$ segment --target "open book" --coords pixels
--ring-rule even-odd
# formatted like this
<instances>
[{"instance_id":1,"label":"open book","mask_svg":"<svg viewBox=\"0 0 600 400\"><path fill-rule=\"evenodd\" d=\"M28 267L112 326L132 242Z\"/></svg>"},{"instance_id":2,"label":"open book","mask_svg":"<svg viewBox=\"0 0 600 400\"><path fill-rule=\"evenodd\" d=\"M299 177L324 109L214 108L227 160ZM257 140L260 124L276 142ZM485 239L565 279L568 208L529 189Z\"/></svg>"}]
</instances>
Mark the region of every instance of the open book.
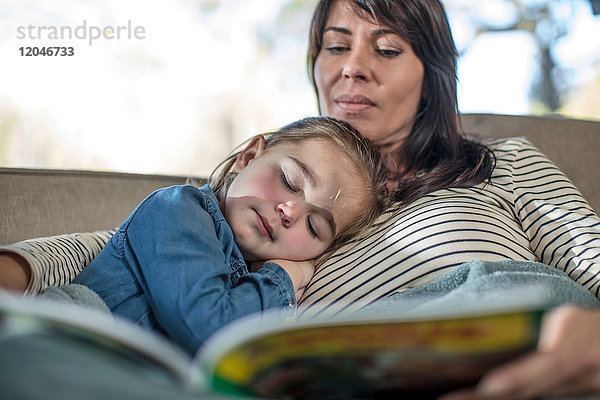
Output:
<instances>
[{"instance_id":1,"label":"open book","mask_svg":"<svg viewBox=\"0 0 600 400\"><path fill-rule=\"evenodd\" d=\"M177 347L163 337L107 315L48 302L20 301L0 296L0 326L3 336L31 331L46 331L91 341L103 350L153 364L169 373L187 391L206 393L240 394L275 398L340 398L395 397L400 394L411 394L420 398L434 397L451 389L475 384L487 370L534 348L536 344L542 312L539 308L509 308L458 314L445 312L416 317L370 317L299 321L289 319L284 322L267 314L252 316L233 323L211 337L195 359L191 359Z\"/></svg>"},{"instance_id":2,"label":"open book","mask_svg":"<svg viewBox=\"0 0 600 400\"><path fill-rule=\"evenodd\" d=\"M268 318L253 318L233 324L212 337L196 362L201 366L209 385L218 391L227 393L254 394L267 397L321 398L381 398L412 394L419 398L434 398L450 390L475 384L487 370L536 347L542 311L538 309L525 310L499 310L471 315L441 315L418 318L382 318L340 319L325 321L290 322L276 325L270 323Z\"/></svg>"}]
</instances>

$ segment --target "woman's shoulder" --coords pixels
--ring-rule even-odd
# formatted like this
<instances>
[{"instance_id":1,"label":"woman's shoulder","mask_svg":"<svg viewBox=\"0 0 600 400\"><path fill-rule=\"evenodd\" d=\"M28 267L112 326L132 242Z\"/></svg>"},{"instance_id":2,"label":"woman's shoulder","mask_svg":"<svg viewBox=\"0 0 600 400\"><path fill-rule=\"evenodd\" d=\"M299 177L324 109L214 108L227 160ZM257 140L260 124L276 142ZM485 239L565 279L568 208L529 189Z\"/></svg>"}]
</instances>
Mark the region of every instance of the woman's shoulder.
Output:
<instances>
[{"instance_id":1,"label":"woman's shoulder","mask_svg":"<svg viewBox=\"0 0 600 400\"><path fill-rule=\"evenodd\" d=\"M485 139L482 143L486 145L493 153L496 159L496 169L503 165L511 164L529 159L533 163L545 163L549 161L545 155L526 137L510 137L506 138L493 138Z\"/></svg>"},{"instance_id":2,"label":"woman's shoulder","mask_svg":"<svg viewBox=\"0 0 600 400\"><path fill-rule=\"evenodd\" d=\"M492 150L494 153L499 152L513 151L517 151L528 147L534 148L534 145L525 137L521 136L521 137L494 138L487 138L482 140L482 143Z\"/></svg>"}]
</instances>

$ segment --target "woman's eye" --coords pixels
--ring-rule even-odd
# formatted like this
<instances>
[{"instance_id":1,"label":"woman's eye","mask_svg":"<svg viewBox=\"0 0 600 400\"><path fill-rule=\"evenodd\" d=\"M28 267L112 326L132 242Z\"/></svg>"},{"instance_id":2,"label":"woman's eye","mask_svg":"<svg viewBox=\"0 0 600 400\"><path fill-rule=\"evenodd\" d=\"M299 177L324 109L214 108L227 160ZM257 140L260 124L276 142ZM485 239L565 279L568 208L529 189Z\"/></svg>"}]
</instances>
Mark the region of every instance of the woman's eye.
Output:
<instances>
[{"instance_id":1,"label":"woman's eye","mask_svg":"<svg viewBox=\"0 0 600 400\"><path fill-rule=\"evenodd\" d=\"M392 58L398 56L400 53L401 52L397 50L383 49L376 49L377 53L382 56L388 58Z\"/></svg>"},{"instance_id":2,"label":"woman's eye","mask_svg":"<svg viewBox=\"0 0 600 400\"><path fill-rule=\"evenodd\" d=\"M318 239L318 236L310 220L310 219L309 215L306 220L306 222L307 228L311 236Z\"/></svg>"},{"instance_id":3,"label":"woman's eye","mask_svg":"<svg viewBox=\"0 0 600 400\"><path fill-rule=\"evenodd\" d=\"M343 52L348 50L348 48L347 47L339 46L331 46L324 49L327 51L331 54L335 55L343 53Z\"/></svg>"},{"instance_id":4,"label":"woman's eye","mask_svg":"<svg viewBox=\"0 0 600 400\"><path fill-rule=\"evenodd\" d=\"M281 179L286 190L290 192L291 193L296 193L297 191L289 182L286 176L285 177L285 173L282 172L281 175Z\"/></svg>"}]
</instances>

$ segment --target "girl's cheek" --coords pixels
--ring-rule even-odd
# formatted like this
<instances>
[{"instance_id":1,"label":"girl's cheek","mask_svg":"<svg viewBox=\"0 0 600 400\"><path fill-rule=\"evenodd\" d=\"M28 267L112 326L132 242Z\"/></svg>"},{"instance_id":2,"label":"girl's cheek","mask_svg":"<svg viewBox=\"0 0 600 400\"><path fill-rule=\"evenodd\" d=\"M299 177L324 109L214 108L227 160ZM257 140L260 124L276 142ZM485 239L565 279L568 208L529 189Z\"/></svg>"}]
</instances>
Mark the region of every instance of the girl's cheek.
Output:
<instances>
[{"instance_id":1,"label":"girl's cheek","mask_svg":"<svg viewBox=\"0 0 600 400\"><path fill-rule=\"evenodd\" d=\"M303 221L297 221L296 224L295 229L292 228L290 231L288 227L288 233L287 240L291 245L295 247L299 247L308 244L309 240L309 236L308 232L303 233L300 225Z\"/></svg>"},{"instance_id":2,"label":"girl's cheek","mask_svg":"<svg viewBox=\"0 0 600 400\"><path fill-rule=\"evenodd\" d=\"M257 185L256 190L259 195L264 198L268 198L275 199L275 195L279 194L281 189L279 187L273 180L266 177L264 177L257 180L256 183Z\"/></svg>"},{"instance_id":3,"label":"girl's cheek","mask_svg":"<svg viewBox=\"0 0 600 400\"><path fill-rule=\"evenodd\" d=\"M328 246L321 242L314 239L308 232L304 226L298 226L298 231L289 236L289 247L294 250L298 258L307 259L313 258L323 253ZM302 221L298 222L302 224Z\"/></svg>"},{"instance_id":4,"label":"girl's cheek","mask_svg":"<svg viewBox=\"0 0 600 400\"><path fill-rule=\"evenodd\" d=\"M304 251L308 248L310 248L310 241L308 233L304 234L300 229L295 230L286 232L288 233L286 240L286 245L289 249L295 253L298 253ZM296 223L301 223L301 220ZM297 228L300 228L298 225Z\"/></svg>"}]
</instances>

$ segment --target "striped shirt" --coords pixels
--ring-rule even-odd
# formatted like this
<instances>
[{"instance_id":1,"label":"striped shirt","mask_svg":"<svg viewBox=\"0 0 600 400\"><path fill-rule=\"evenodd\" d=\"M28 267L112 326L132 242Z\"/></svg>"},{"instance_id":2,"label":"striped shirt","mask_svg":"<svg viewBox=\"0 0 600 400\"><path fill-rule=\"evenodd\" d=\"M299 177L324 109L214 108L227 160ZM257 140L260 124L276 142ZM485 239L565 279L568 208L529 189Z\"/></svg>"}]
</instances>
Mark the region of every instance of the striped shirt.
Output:
<instances>
[{"instance_id":1,"label":"striped shirt","mask_svg":"<svg viewBox=\"0 0 600 400\"><path fill-rule=\"evenodd\" d=\"M366 236L339 250L319 267L301 299L301 315L332 315L342 311L354 311L381 298L402 290L429 282L467 261L475 259L494 261L505 259L539 261L566 272L570 277L599 297L600 283L600 220L575 187L555 165L526 139L522 138L494 139L486 142L498 159L490 181L471 188L452 188L435 191L397 212L388 211Z\"/></svg>"},{"instance_id":2,"label":"striped shirt","mask_svg":"<svg viewBox=\"0 0 600 400\"><path fill-rule=\"evenodd\" d=\"M429 282L467 261L477 259L492 261L506 259L539 261L561 270L600 298L600 220L570 181L549 159L524 138L495 139L486 142L498 159L490 181L471 188L453 188L436 191L398 211L390 210L381 217L367 235L339 250L318 268L300 302L300 315L333 315L342 311L354 311L381 298L402 290ZM38 293L48 286L67 283L96 256L115 230L29 240L0 248L17 252L32 264L33 274L27 293Z\"/></svg>"},{"instance_id":3,"label":"striped shirt","mask_svg":"<svg viewBox=\"0 0 600 400\"><path fill-rule=\"evenodd\" d=\"M25 291L25 296L39 294L49 286L59 286L71 282L99 253L116 231L112 230L69 234L27 240L9 245L0 247L0 251L10 251L19 254L30 264L32 272L30 281Z\"/></svg>"}]
</instances>

